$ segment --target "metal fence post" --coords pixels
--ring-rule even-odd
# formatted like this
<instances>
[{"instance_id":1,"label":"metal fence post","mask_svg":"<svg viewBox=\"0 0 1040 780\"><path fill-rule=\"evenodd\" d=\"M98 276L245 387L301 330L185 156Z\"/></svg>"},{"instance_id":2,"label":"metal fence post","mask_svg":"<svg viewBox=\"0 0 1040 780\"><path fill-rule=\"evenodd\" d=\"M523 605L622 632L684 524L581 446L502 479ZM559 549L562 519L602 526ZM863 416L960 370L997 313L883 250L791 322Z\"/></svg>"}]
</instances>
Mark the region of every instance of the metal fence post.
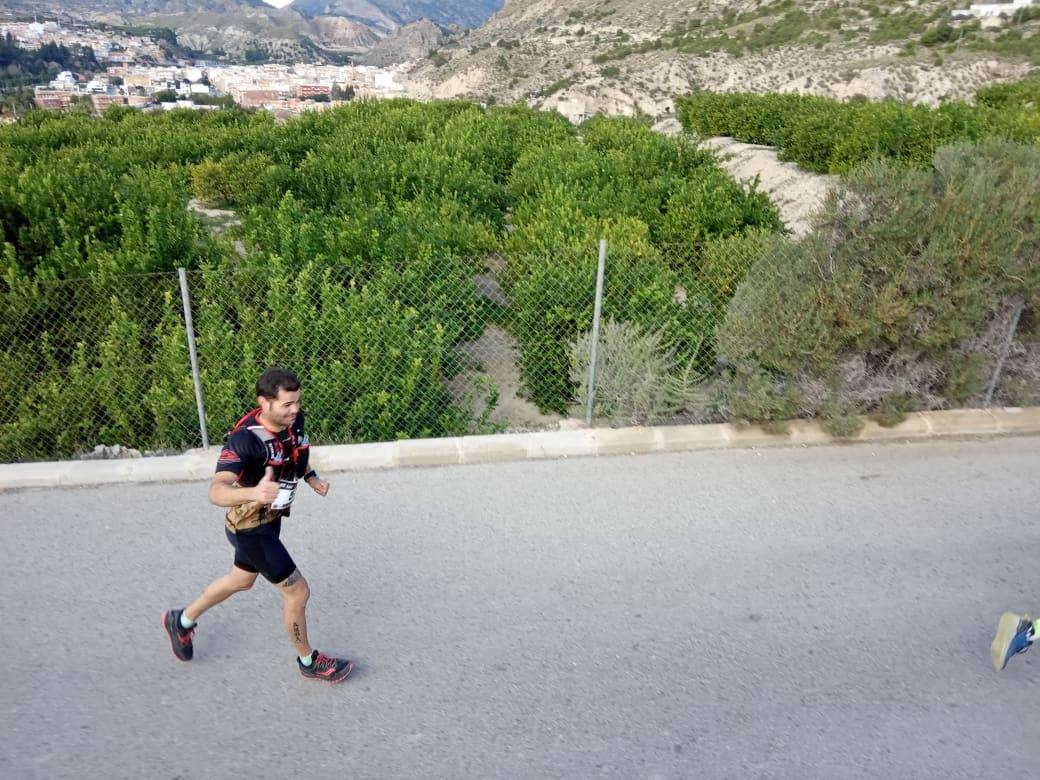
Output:
<instances>
[{"instance_id":1,"label":"metal fence post","mask_svg":"<svg viewBox=\"0 0 1040 780\"><path fill-rule=\"evenodd\" d=\"M1024 307L1024 301L1019 301L1013 311L1008 334L999 357L985 395L983 406L985 408L989 407L998 384L1005 363L1014 339Z\"/></svg>"},{"instance_id":2,"label":"metal fence post","mask_svg":"<svg viewBox=\"0 0 1040 780\"><path fill-rule=\"evenodd\" d=\"M185 268L179 267L178 271L188 345L195 392L201 437L203 447L208 446L209 443L203 397L198 362L187 278Z\"/></svg>"},{"instance_id":3,"label":"metal fence post","mask_svg":"<svg viewBox=\"0 0 1040 780\"><path fill-rule=\"evenodd\" d=\"M599 252L596 282L593 324L590 352L590 360L587 387L586 412L586 424L591 426L595 391L595 385L597 361L597 353L600 324L607 243L607 239L601 239L599 243Z\"/></svg>"}]
</instances>

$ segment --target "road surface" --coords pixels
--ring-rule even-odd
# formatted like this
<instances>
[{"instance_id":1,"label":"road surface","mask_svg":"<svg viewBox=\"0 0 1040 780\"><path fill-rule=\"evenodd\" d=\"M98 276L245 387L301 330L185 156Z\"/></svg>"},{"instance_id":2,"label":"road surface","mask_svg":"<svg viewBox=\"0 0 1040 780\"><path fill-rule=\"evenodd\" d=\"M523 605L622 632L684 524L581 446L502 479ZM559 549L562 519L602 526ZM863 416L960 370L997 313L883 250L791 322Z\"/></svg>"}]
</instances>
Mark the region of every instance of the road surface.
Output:
<instances>
[{"instance_id":1,"label":"road surface","mask_svg":"<svg viewBox=\"0 0 1040 780\"><path fill-rule=\"evenodd\" d=\"M312 587L310 634L318 649L356 659L356 675L339 687L301 680L282 626L279 595L263 581L202 617L191 664L174 661L159 622L164 608L182 606L231 563L232 553L203 483L25 491L4 494L0 636L0 778L55 778L974 778L1018 775L1040 762L1040 648L1015 658L1003 674L991 669L987 645L1003 609L1040 610L1040 438L1019 438L580 459L331 475L332 491L324 500L306 490L282 535Z\"/></svg>"}]
</instances>

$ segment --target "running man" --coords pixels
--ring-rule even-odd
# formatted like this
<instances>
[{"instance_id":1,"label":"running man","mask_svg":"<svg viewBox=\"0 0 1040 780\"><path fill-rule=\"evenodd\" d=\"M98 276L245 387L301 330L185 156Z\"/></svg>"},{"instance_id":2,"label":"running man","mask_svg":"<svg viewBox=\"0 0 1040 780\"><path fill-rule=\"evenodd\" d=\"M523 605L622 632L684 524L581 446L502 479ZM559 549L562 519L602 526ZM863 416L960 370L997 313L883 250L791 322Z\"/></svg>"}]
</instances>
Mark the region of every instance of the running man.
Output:
<instances>
[{"instance_id":1,"label":"running man","mask_svg":"<svg viewBox=\"0 0 1040 780\"><path fill-rule=\"evenodd\" d=\"M1000 619L995 637L991 645L991 656L994 667L998 670L1004 669L1011 657L1028 649L1040 633L1040 619L1034 622L1026 615L1021 615L1009 612L1005 612Z\"/></svg>"},{"instance_id":2,"label":"running man","mask_svg":"<svg viewBox=\"0 0 1040 780\"><path fill-rule=\"evenodd\" d=\"M277 367L266 370L256 382L258 407L240 419L228 435L210 485L209 498L214 505L228 508L225 518L226 535L235 551L232 571L212 582L197 599L183 609L165 611L162 619L175 656L184 662L193 659L193 638L197 621L206 611L238 592L250 589L260 573L275 586L283 597L285 628L296 651L298 669L305 678L338 682L348 677L354 665L348 660L325 656L309 644L305 610L310 593L309 586L279 538L282 518L289 516L300 477L320 496L326 496L330 485L309 468L309 444L304 432L304 417L300 407L300 382L294 373Z\"/></svg>"}]
</instances>

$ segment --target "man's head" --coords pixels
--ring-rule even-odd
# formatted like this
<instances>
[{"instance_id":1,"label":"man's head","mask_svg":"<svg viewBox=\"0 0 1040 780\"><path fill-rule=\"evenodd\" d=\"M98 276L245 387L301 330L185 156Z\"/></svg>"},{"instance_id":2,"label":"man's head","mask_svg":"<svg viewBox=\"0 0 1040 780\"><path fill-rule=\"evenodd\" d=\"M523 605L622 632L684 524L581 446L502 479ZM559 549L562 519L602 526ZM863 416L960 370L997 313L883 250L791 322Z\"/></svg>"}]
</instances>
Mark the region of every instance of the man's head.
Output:
<instances>
[{"instance_id":1,"label":"man's head","mask_svg":"<svg viewBox=\"0 0 1040 780\"><path fill-rule=\"evenodd\" d=\"M270 367L258 379L256 385L258 400L265 421L275 428L281 430L291 425L300 411L300 383L298 377L291 371L278 367Z\"/></svg>"}]
</instances>

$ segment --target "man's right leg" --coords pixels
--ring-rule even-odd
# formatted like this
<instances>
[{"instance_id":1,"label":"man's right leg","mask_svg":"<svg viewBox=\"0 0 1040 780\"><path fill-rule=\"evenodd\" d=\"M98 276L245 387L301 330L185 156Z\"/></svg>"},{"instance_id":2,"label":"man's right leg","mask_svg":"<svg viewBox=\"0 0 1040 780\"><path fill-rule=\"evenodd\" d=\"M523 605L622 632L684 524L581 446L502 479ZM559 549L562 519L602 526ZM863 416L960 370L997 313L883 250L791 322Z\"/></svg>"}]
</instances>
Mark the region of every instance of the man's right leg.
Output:
<instances>
[{"instance_id":1,"label":"man's right leg","mask_svg":"<svg viewBox=\"0 0 1040 780\"><path fill-rule=\"evenodd\" d=\"M193 639L195 622L206 611L225 600L235 593L250 589L256 580L257 573L240 567L249 564L239 563L236 558L236 562L229 573L210 583L199 597L183 610L176 609L165 612L163 616L163 624L169 636L173 653L179 660L188 661L193 658Z\"/></svg>"},{"instance_id":2,"label":"man's right leg","mask_svg":"<svg viewBox=\"0 0 1040 780\"><path fill-rule=\"evenodd\" d=\"M229 573L215 580L208 585L200 596L183 610L184 614L191 622L195 622L202 614L236 593L251 589L258 575L255 571L248 571L235 564Z\"/></svg>"}]
</instances>

